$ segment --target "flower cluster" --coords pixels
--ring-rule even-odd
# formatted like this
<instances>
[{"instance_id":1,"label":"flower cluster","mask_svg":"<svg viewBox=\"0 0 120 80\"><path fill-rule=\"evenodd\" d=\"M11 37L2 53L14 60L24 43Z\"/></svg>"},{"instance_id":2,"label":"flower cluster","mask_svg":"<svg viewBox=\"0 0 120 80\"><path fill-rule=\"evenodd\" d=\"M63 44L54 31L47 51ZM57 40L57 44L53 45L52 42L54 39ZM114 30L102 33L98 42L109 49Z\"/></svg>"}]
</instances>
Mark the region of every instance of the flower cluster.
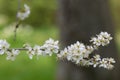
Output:
<instances>
[{"instance_id":1,"label":"flower cluster","mask_svg":"<svg viewBox=\"0 0 120 80\"><path fill-rule=\"evenodd\" d=\"M90 55L94 50L98 49L99 46L104 46L109 44L110 42L111 39L112 41L112 37L106 32L102 32L98 35L96 36L98 37L94 37L89 41L93 43L92 44L88 46L89 45L83 45L85 44L81 43L78 41L74 44L71 45L67 47L58 54L57 55L58 58L63 59L61 58L65 58L69 61L71 61L79 65L88 66L92 65L94 67L98 66L101 67L109 69L111 69L115 66L111 65L116 62L115 61L113 58L105 58L101 59L100 56L101 55L97 55L93 56L93 58L90 57Z\"/></svg>"},{"instance_id":2,"label":"flower cluster","mask_svg":"<svg viewBox=\"0 0 120 80\"><path fill-rule=\"evenodd\" d=\"M5 59L9 60L13 60L11 61L15 60L15 57L19 54L19 50L10 49L12 50L9 49L10 45L6 40L0 40L0 55L7 54L7 58Z\"/></svg>"},{"instance_id":3,"label":"flower cluster","mask_svg":"<svg viewBox=\"0 0 120 80\"><path fill-rule=\"evenodd\" d=\"M41 55L45 56L46 55L52 56L53 53L57 53L56 54L59 52L59 48L58 41L54 41L54 40L50 38L50 39L44 42L46 43L42 46L36 45L32 48L30 45L24 45L24 46L28 51L27 52L29 56L30 59L32 59L34 55L38 55L37 56Z\"/></svg>"},{"instance_id":4,"label":"flower cluster","mask_svg":"<svg viewBox=\"0 0 120 80\"><path fill-rule=\"evenodd\" d=\"M77 63L75 64L79 64L85 61L84 60L84 59L89 57L89 56L92 52L94 49L92 46L85 46L82 42L81 44L78 40L76 43L69 46L60 52L60 54L56 55L60 58L67 58L68 61L71 61Z\"/></svg>"},{"instance_id":5,"label":"flower cluster","mask_svg":"<svg viewBox=\"0 0 120 80\"><path fill-rule=\"evenodd\" d=\"M19 11L18 10L17 17L18 19L23 20L27 18L28 16L29 18L30 10L30 9L28 5L26 4L24 4L24 9Z\"/></svg>"},{"instance_id":6,"label":"flower cluster","mask_svg":"<svg viewBox=\"0 0 120 80\"><path fill-rule=\"evenodd\" d=\"M112 37L110 36L111 35L106 32L102 32L98 35L96 36L98 37L94 37L89 41L92 42L95 47L104 46L110 43L110 40L112 40Z\"/></svg>"},{"instance_id":7,"label":"flower cluster","mask_svg":"<svg viewBox=\"0 0 120 80\"><path fill-rule=\"evenodd\" d=\"M7 43L6 40L0 40L0 55L3 55L7 50L8 48L9 50L10 44Z\"/></svg>"},{"instance_id":8,"label":"flower cluster","mask_svg":"<svg viewBox=\"0 0 120 80\"><path fill-rule=\"evenodd\" d=\"M0 53L1 55L6 54L7 56L6 60L13 60L11 61L15 60L16 56L20 53L21 50L23 50L27 51L27 53L30 59L34 58L33 57L33 56L37 56L37 59L40 55L44 56L49 55L47 56L52 56L53 53L56 54L58 59L67 59L67 60L72 62L78 65L85 66L102 67L108 69L113 69L114 66L113 65L115 62L116 61L112 58L101 58L100 55L90 56L93 52L95 50L100 46L104 46L110 43L110 40L112 40L112 37L106 32L102 32L96 37L94 37L89 41L93 43L90 45L86 45L78 41L76 43L72 44L71 45L67 47L62 50L60 50L59 45L59 41L54 41L54 40L50 38L50 39L45 41L44 45L40 46L38 45L34 45L36 46L32 47L28 44L25 44L23 48L13 49L11 48L10 50L10 44L5 41L7 40L0 40Z\"/></svg>"},{"instance_id":9,"label":"flower cluster","mask_svg":"<svg viewBox=\"0 0 120 80\"><path fill-rule=\"evenodd\" d=\"M7 58L5 59L10 60L14 61L16 57L19 53L21 51L13 49L11 51L7 51L6 54L7 54Z\"/></svg>"},{"instance_id":10,"label":"flower cluster","mask_svg":"<svg viewBox=\"0 0 120 80\"><path fill-rule=\"evenodd\" d=\"M54 40L50 38L51 39L47 40L43 46L41 46L41 50L42 48L44 50L43 54L44 52L44 55L48 55L51 56L53 52L54 53L57 54L59 51L59 44L58 46L59 41L54 41Z\"/></svg>"},{"instance_id":11,"label":"flower cluster","mask_svg":"<svg viewBox=\"0 0 120 80\"><path fill-rule=\"evenodd\" d=\"M112 69L114 66L110 63L115 63L115 60L112 58L103 58L100 62L100 63L99 67L103 67L108 69Z\"/></svg>"},{"instance_id":12,"label":"flower cluster","mask_svg":"<svg viewBox=\"0 0 120 80\"><path fill-rule=\"evenodd\" d=\"M92 56L94 57L89 60L89 65L92 65L94 67L98 67L96 66L102 67L108 69L113 69L115 67L111 64L115 63L115 60L112 58L105 58L101 59L100 56L101 55L94 55L96 56Z\"/></svg>"}]
</instances>

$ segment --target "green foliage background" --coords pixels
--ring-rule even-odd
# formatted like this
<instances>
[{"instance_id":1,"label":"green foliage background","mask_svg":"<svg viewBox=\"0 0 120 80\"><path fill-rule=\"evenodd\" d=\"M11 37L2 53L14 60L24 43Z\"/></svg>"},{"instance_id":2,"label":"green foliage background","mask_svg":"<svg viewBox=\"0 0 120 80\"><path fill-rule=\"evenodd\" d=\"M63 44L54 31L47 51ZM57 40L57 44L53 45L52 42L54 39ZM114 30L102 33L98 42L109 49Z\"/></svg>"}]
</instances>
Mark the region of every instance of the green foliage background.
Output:
<instances>
[{"instance_id":1,"label":"green foliage background","mask_svg":"<svg viewBox=\"0 0 120 80\"><path fill-rule=\"evenodd\" d=\"M57 9L56 5L57 6L56 0L36 0L38 1L34 0L21 0L22 1L21 4L22 7L24 3L26 3L30 6L31 10L31 15L28 19L27 18L25 22L35 27L46 25L44 26L53 25L54 25L55 21L56 9ZM7 18L9 24L10 23L16 20L16 15L18 8L18 0L0 0L0 14L4 14Z\"/></svg>"}]
</instances>

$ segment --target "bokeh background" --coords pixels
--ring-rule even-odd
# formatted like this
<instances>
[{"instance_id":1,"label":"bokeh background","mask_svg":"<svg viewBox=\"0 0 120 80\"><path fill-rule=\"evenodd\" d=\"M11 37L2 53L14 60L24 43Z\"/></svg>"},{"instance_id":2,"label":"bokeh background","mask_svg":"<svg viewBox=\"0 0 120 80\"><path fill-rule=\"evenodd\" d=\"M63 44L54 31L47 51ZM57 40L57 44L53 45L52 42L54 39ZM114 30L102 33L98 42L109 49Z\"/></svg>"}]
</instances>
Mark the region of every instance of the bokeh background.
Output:
<instances>
[{"instance_id":1,"label":"bokeh background","mask_svg":"<svg viewBox=\"0 0 120 80\"><path fill-rule=\"evenodd\" d=\"M57 9L58 5L57 4L57 0L23 0L22 6L25 2L26 3L30 6L31 10L31 13L29 18L27 18L19 28L17 32L17 40L15 41L13 41L14 35L14 30L16 18L16 15L18 7L18 1L16 0L0 0L0 39L5 39L10 43L12 47L23 47L21 46L25 43L29 43L32 45L37 44L41 45L43 44L45 40L49 39L50 37L56 40L59 39L59 32L56 19L57 19ZM35 56L33 59L34 60L30 60L25 52L21 52L23 53L19 55L15 61L8 61L4 58L6 58L6 56L0 56L0 80L54 80L55 78L56 71L57 61L55 56L51 57L45 56L41 56L38 61ZM116 34L116 38L118 49L120 48L120 0L110 0L111 9L113 17L113 20L115 24Z\"/></svg>"}]
</instances>

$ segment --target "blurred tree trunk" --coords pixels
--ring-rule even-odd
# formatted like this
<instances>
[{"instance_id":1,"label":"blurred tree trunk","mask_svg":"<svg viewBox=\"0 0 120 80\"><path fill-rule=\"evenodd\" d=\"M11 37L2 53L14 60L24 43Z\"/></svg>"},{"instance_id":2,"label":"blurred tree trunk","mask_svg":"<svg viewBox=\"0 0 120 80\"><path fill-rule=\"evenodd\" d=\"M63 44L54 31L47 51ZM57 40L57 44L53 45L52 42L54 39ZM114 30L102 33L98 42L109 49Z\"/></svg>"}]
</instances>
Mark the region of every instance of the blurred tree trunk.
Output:
<instances>
[{"instance_id":1,"label":"blurred tree trunk","mask_svg":"<svg viewBox=\"0 0 120 80\"><path fill-rule=\"evenodd\" d=\"M86 44L89 44L90 37L93 36L94 36L102 31L106 31L111 34L114 38L114 25L111 16L110 8L108 0L58 0L59 7L58 11L60 31L60 36L62 47L63 48L77 41L80 41ZM97 51L96 52L100 54L103 57L114 57L117 62L117 64L115 64L115 69L111 71L105 69L99 68L91 68L93 67L88 68L77 66L73 63L65 61L67 60L61 61L59 63L58 72L57 76L57 80L120 80L119 73L120 73L118 68L120 64L119 64L117 51L116 48L115 42L113 39L112 41L109 46L108 46L101 48Z\"/></svg>"}]
</instances>

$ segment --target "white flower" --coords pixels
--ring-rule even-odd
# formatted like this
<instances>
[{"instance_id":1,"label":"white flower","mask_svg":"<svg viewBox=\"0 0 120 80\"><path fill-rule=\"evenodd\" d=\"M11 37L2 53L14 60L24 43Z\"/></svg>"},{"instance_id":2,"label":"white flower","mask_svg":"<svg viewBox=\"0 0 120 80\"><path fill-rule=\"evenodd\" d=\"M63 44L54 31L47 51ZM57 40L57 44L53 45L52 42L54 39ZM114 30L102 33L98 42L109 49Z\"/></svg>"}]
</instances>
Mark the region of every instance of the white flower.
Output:
<instances>
[{"instance_id":1,"label":"white flower","mask_svg":"<svg viewBox=\"0 0 120 80\"><path fill-rule=\"evenodd\" d=\"M47 44L58 45L59 41L55 41L51 38L48 39L50 40L46 40L45 43Z\"/></svg>"},{"instance_id":2,"label":"white flower","mask_svg":"<svg viewBox=\"0 0 120 80\"><path fill-rule=\"evenodd\" d=\"M29 17L30 11L30 9L28 5L26 4L24 4L24 10L23 11L19 11L17 14L17 16L20 20L24 20L25 18Z\"/></svg>"},{"instance_id":3,"label":"white flower","mask_svg":"<svg viewBox=\"0 0 120 80\"><path fill-rule=\"evenodd\" d=\"M8 42L5 40L0 40L0 55L4 54L6 50L10 47L10 43L9 45Z\"/></svg>"},{"instance_id":4,"label":"white flower","mask_svg":"<svg viewBox=\"0 0 120 80\"><path fill-rule=\"evenodd\" d=\"M89 56L89 54L92 49L92 47L87 47L86 49L86 47L82 42L81 44L78 40L75 44L71 45L64 49L65 50L61 52L58 56L62 57L66 57L68 61L71 61L76 63L77 64L82 64L82 60L85 58L88 58ZM90 50L90 51L89 52L89 50ZM83 64L84 64L84 63L83 62Z\"/></svg>"},{"instance_id":5,"label":"white flower","mask_svg":"<svg viewBox=\"0 0 120 80\"><path fill-rule=\"evenodd\" d=\"M94 37L90 40L91 43L92 41L94 45L99 46L101 45L100 40Z\"/></svg>"},{"instance_id":6,"label":"white flower","mask_svg":"<svg viewBox=\"0 0 120 80\"><path fill-rule=\"evenodd\" d=\"M35 51L31 48L33 47L28 47L30 48L26 48L28 49L27 53L30 59L32 59L35 54Z\"/></svg>"},{"instance_id":7,"label":"white flower","mask_svg":"<svg viewBox=\"0 0 120 80\"><path fill-rule=\"evenodd\" d=\"M100 35L101 35L105 38L109 40L110 40L114 39L110 36L111 35L106 32L101 32Z\"/></svg>"},{"instance_id":8,"label":"white flower","mask_svg":"<svg viewBox=\"0 0 120 80\"><path fill-rule=\"evenodd\" d=\"M92 65L94 68L98 66L100 63L99 61L94 61L96 60L92 58L92 59L89 60L89 65Z\"/></svg>"},{"instance_id":9,"label":"white flower","mask_svg":"<svg viewBox=\"0 0 120 80\"><path fill-rule=\"evenodd\" d=\"M116 63L116 61L112 58L110 58L107 60L111 63Z\"/></svg>"},{"instance_id":10,"label":"white flower","mask_svg":"<svg viewBox=\"0 0 120 80\"><path fill-rule=\"evenodd\" d=\"M54 40L50 38L50 39L45 42L45 45L47 45L49 49L53 51L53 53L58 53L59 49L59 44L58 46L59 41L54 41Z\"/></svg>"},{"instance_id":11,"label":"white flower","mask_svg":"<svg viewBox=\"0 0 120 80\"><path fill-rule=\"evenodd\" d=\"M14 61L16 57L19 53L21 51L12 49L12 51L8 51L7 54L7 58L5 59L10 60Z\"/></svg>"},{"instance_id":12,"label":"white flower","mask_svg":"<svg viewBox=\"0 0 120 80\"><path fill-rule=\"evenodd\" d=\"M61 59L63 58L67 58L66 57L68 53L68 51L66 47L63 51L62 49L58 55L57 53L57 57Z\"/></svg>"},{"instance_id":13,"label":"white flower","mask_svg":"<svg viewBox=\"0 0 120 80\"><path fill-rule=\"evenodd\" d=\"M72 57L72 62L76 62L74 63L79 64L81 60L82 62L83 59L83 55L78 55L80 54L77 55L76 53L76 55Z\"/></svg>"},{"instance_id":14,"label":"white flower","mask_svg":"<svg viewBox=\"0 0 120 80\"><path fill-rule=\"evenodd\" d=\"M112 40L112 37L110 36L111 35L106 32L102 32L98 35L96 36L98 37L94 37L89 41L92 42L95 48L97 49L97 47L102 46L100 45L104 46L110 43L110 40Z\"/></svg>"},{"instance_id":15,"label":"white flower","mask_svg":"<svg viewBox=\"0 0 120 80\"><path fill-rule=\"evenodd\" d=\"M97 67L100 63L101 60L100 55L97 55L93 56L93 58L88 59L88 64L86 65L92 65L93 67Z\"/></svg>"},{"instance_id":16,"label":"white flower","mask_svg":"<svg viewBox=\"0 0 120 80\"><path fill-rule=\"evenodd\" d=\"M94 51L94 50L93 46L86 46L86 48L89 54L90 53Z\"/></svg>"},{"instance_id":17,"label":"white flower","mask_svg":"<svg viewBox=\"0 0 120 80\"><path fill-rule=\"evenodd\" d=\"M54 53L58 54L57 53L59 52L59 48L58 41L54 41L54 40L50 38L49 40L45 41L45 43L42 47L41 45L41 49L45 50L44 51L44 54L42 55L49 55L50 56Z\"/></svg>"},{"instance_id":18,"label":"white flower","mask_svg":"<svg viewBox=\"0 0 120 80\"><path fill-rule=\"evenodd\" d=\"M103 58L101 62L100 60L100 64L99 67L102 67L107 68L107 62L106 58Z\"/></svg>"},{"instance_id":19,"label":"white flower","mask_svg":"<svg viewBox=\"0 0 120 80\"><path fill-rule=\"evenodd\" d=\"M101 60L100 55L97 55L93 56L95 61L100 61Z\"/></svg>"},{"instance_id":20,"label":"white flower","mask_svg":"<svg viewBox=\"0 0 120 80\"><path fill-rule=\"evenodd\" d=\"M115 63L115 60L112 58L103 58L100 62L99 68L100 67L102 67L108 69L113 69L115 67L111 64Z\"/></svg>"},{"instance_id":21,"label":"white flower","mask_svg":"<svg viewBox=\"0 0 120 80\"><path fill-rule=\"evenodd\" d=\"M35 53L36 57L37 55L37 60L39 56L43 54L43 51L42 51L40 46L36 45L35 45L33 49Z\"/></svg>"}]
</instances>

